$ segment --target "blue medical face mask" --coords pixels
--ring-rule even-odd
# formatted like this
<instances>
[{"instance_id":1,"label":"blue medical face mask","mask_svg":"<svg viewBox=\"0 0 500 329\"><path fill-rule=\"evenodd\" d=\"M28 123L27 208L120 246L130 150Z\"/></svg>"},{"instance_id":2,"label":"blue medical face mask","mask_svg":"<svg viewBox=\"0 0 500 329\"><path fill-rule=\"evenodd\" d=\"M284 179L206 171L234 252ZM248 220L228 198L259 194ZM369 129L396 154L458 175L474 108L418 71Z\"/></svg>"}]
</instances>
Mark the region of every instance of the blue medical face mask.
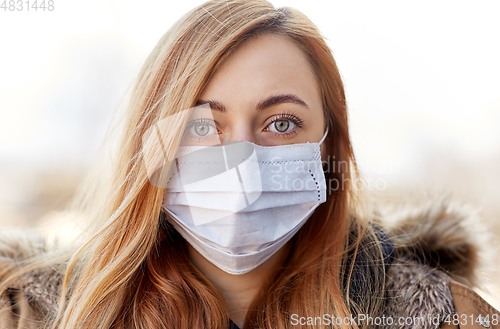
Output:
<instances>
[{"instance_id":1,"label":"blue medical face mask","mask_svg":"<svg viewBox=\"0 0 500 329\"><path fill-rule=\"evenodd\" d=\"M225 272L233 274L244 274L256 268L268 259L293 237L320 204L326 201L326 187L321 158L320 146L328 134L328 129L319 143L305 143L275 146L262 146L247 142L238 142L227 145L208 146L181 146L176 154L175 168L167 183L163 206L171 216L167 216L169 221L182 236L204 257Z\"/></svg>"}]
</instances>

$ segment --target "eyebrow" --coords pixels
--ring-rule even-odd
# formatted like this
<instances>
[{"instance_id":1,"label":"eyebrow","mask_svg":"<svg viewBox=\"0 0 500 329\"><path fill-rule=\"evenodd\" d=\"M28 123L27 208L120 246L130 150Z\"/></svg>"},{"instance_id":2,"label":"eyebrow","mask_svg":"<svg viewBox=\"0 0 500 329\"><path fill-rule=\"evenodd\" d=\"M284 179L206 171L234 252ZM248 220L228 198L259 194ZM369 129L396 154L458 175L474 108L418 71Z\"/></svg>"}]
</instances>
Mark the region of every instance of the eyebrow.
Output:
<instances>
[{"instance_id":1,"label":"eyebrow","mask_svg":"<svg viewBox=\"0 0 500 329\"><path fill-rule=\"evenodd\" d=\"M271 96L264 100L258 103L256 109L260 111L264 110L270 107L285 103L291 103L301 105L309 109L309 107L306 102L301 99L297 96L293 94L282 94L276 95ZM209 99L207 100L199 100L196 102L196 106L208 103L212 110L223 112L227 111L226 107L221 102Z\"/></svg>"}]
</instances>

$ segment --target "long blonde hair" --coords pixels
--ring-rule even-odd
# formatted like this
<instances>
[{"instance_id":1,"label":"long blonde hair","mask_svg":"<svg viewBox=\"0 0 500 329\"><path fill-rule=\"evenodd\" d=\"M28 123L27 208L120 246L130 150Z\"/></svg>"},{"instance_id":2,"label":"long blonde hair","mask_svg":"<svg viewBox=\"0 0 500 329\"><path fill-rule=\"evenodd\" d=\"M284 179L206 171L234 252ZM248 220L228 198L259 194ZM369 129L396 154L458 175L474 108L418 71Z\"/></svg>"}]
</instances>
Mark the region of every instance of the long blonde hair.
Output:
<instances>
[{"instance_id":1,"label":"long blonde hair","mask_svg":"<svg viewBox=\"0 0 500 329\"><path fill-rule=\"evenodd\" d=\"M147 130L160 120L194 106L198 97L219 65L239 46L249 38L268 33L278 34L293 40L306 54L316 74L321 90L325 117L330 132L326 141L330 169L325 174L328 182L341 183L342 188L329 191L327 202L321 205L291 241L287 256L269 279L247 314L245 328L291 328L291 315L348 317L352 312L375 314L379 310L384 276L370 275L360 278L372 286L371 291L357 291L357 299L352 298L351 284L357 258L364 246L372 244L376 239L371 227L362 216L356 215L354 210L361 201L353 183L357 177L357 169L349 137L346 103L342 81L331 51L313 23L299 11L289 8L276 9L265 0L213 0L195 8L179 20L161 39L144 64L131 94L129 104L116 129L117 139L108 140L103 156L109 170L95 170L77 202L83 214L89 221L85 243L76 250L70 249L71 257L67 264L57 317L52 321L51 328L227 328L229 319L224 298L210 282L189 262L184 239L166 223L166 214L161 211L164 189L150 185L144 162L142 139ZM175 146L184 125L173 123L165 137L168 154L176 154ZM378 248L363 259L376 267L381 256ZM311 328L323 328L323 325L306 325ZM42 264L33 262L29 270ZM50 258L55 262L64 256ZM334 324L330 327L352 327Z\"/></svg>"}]
</instances>

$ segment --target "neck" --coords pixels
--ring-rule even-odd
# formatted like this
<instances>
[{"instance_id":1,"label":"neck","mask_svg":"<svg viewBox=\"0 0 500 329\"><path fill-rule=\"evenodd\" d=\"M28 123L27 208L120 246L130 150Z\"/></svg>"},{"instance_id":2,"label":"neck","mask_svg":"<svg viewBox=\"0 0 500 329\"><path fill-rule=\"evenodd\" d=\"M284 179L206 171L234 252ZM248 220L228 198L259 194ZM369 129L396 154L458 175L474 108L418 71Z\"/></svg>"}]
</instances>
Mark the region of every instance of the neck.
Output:
<instances>
[{"instance_id":1,"label":"neck","mask_svg":"<svg viewBox=\"0 0 500 329\"><path fill-rule=\"evenodd\" d=\"M228 313L230 318L239 328L243 328L247 311L252 303L258 295L266 281L272 274L274 270L282 261L287 249L286 245L279 250L264 263L255 269L247 273L239 275L234 275L223 271L214 265L205 258L190 245L188 244L189 257L193 263L202 273L222 294L225 298L228 309Z\"/></svg>"}]
</instances>

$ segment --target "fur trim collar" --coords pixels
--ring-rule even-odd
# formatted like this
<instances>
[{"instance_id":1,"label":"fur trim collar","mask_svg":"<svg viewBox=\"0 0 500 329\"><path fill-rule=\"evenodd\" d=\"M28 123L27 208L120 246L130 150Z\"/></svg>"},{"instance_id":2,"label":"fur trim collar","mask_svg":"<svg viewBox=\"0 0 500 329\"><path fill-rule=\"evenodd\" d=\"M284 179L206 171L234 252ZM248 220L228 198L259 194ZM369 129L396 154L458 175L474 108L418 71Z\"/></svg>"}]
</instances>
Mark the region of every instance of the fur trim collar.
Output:
<instances>
[{"instance_id":1,"label":"fur trim collar","mask_svg":"<svg viewBox=\"0 0 500 329\"><path fill-rule=\"evenodd\" d=\"M453 300L449 286L449 277L443 272L404 258L398 258L391 264L390 268L386 274L386 291L385 306L382 313L386 320L380 327L383 328L420 328L424 329L437 328L445 320L447 316L451 316L455 311Z\"/></svg>"},{"instance_id":2,"label":"fur trim collar","mask_svg":"<svg viewBox=\"0 0 500 329\"><path fill-rule=\"evenodd\" d=\"M451 201L447 198L436 199L428 199L397 204L385 204L379 203L375 212L382 222L382 226L394 242L396 249L396 257L405 259L443 271L453 279L470 287L479 286L479 271L488 267L485 260L495 258L491 246L492 237L478 214L478 210L466 205Z\"/></svg>"},{"instance_id":3,"label":"fur trim collar","mask_svg":"<svg viewBox=\"0 0 500 329\"><path fill-rule=\"evenodd\" d=\"M392 264L386 270L386 297L383 315L394 319L411 317L425 319L418 328L437 328L436 320L441 322L446 316L454 312L453 302L448 284L450 276L457 281L470 285L477 282L477 271L480 264L481 244L478 239L483 239L484 231L478 231L477 214L466 207L454 204L445 199L437 202L429 201L419 204L379 205L376 210L381 226L391 237L394 244ZM62 273L51 268L30 272L18 282L18 286L13 288L23 291L31 305L50 317L56 314L57 306L57 296L62 280ZM6 268L22 259L43 251L46 247L43 242L25 234L15 235L0 235L0 268ZM414 328L415 324L395 324L378 325L382 328Z\"/></svg>"},{"instance_id":4,"label":"fur trim collar","mask_svg":"<svg viewBox=\"0 0 500 329\"><path fill-rule=\"evenodd\" d=\"M395 258L386 274L386 297L383 315L393 319L395 324L379 326L383 328L438 328L444 319L456 312L449 286L450 277L459 282L471 287L477 286L479 282L478 274L481 267L485 268L483 259L487 259L489 250L483 246L488 245L489 235L478 216L477 211L468 206L452 202L446 198L438 200L426 200L410 204L406 203L385 205L379 204L376 212L379 216L383 227L395 243ZM404 323L397 323L399 318L404 319Z\"/></svg>"}]
</instances>

